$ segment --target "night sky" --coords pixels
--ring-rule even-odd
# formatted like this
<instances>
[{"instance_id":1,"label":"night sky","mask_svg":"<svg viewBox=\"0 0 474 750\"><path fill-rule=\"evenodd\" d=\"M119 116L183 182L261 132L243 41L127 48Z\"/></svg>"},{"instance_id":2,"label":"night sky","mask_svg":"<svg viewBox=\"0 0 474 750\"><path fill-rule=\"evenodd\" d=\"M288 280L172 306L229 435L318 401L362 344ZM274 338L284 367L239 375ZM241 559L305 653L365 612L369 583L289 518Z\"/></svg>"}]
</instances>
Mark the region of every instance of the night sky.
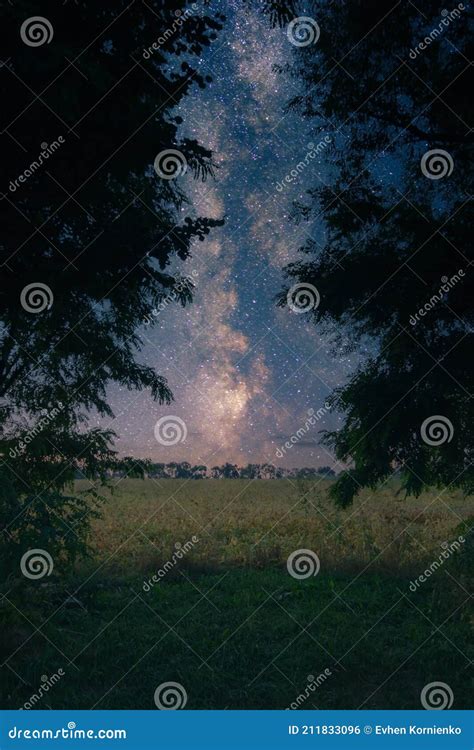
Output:
<instances>
[{"instance_id":1,"label":"night sky","mask_svg":"<svg viewBox=\"0 0 474 750\"><path fill-rule=\"evenodd\" d=\"M227 15L225 26L201 60L201 73L213 75L213 82L204 91L195 86L175 113L183 117L182 136L192 136L215 153L216 177L203 183L193 179L190 173L178 178L193 202L197 214L226 219L224 227L213 230L205 242L196 242L189 261L175 265L180 274L196 274L194 302L185 308L173 303L160 313L153 327L144 326L143 360L167 378L175 399L171 406L154 403L150 395L114 388L109 395L116 418L110 424L120 437L117 446L121 453L165 462L185 460L210 466L228 461L239 464L267 462L288 467L331 465L338 468L329 452L319 444L318 430L337 427L340 415L326 415L281 460L275 455L278 448L305 423L310 409L319 410L334 387L343 383L356 364L355 356L333 348L330 334L324 334L310 321L311 316L276 307L275 296L283 286L283 267L298 256L297 250L309 237L321 245L324 229L320 221L296 224L288 220L293 200L303 199L306 188L327 180L331 159L331 144L293 182L279 191L276 186L323 136L311 134L306 123L294 113L285 114L285 104L296 92L296 81L274 70L274 65L290 61L296 50L287 38L285 29L271 29L264 18L243 8L241 2L228 2L218 5ZM172 446L162 446L154 437L156 420L166 415L179 416L186 424L187 440Z\"/></svg>"}]
</instances>

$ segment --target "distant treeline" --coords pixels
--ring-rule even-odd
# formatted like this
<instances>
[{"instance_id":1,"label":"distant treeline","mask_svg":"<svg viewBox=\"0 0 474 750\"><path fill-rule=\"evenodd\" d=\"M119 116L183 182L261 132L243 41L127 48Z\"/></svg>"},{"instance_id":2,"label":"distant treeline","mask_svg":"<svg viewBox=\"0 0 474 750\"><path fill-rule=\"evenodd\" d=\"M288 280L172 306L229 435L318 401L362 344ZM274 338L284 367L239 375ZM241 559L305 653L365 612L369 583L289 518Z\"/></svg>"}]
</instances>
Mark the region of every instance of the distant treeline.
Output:
<instances>
[{"instance_id":1,"label":"distant treeline","mask_svg":"<svg viewBox=\"0 0 474 750\"><path fill-rule=\"evenodd\" d=\"M330 477L335 477L335 472L328 466L318 467L290 468L276 467L271 464L248 464L243 467L229 463L209 468L204 465L193 465L188 462L153 463L149 460L137 459L128 457L123 460L123 468L113 472L113 477L133 476L139 474L150 478L165 479L169 478L190 479L232 479L236 478L255 479L312 478L317 476Z\"/></svg>"}]
</instances>

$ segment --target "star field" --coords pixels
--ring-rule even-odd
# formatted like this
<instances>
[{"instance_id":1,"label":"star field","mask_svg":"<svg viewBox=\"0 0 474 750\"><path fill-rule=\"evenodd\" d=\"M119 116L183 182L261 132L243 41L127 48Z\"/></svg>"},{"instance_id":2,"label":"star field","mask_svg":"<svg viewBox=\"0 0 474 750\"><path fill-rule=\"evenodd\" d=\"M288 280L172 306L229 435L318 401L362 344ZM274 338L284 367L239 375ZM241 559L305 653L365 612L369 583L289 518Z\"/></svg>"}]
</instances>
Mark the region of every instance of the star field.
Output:
<instances>
[{"instance_id":1,"label":"star field","mask_svg":"<svg viewBox=\"0 0 474 750\"><path fill-rule=\"evenodd\" d=\"M304 423L309 409L321 409L333 387L343 383L356 364L353 356L334 349L330 335L317 329L308 317L276 306L274 298L284 284L283 267L298 257L298 250L308 239L320 244L325 228L317 221L297 225L288 221L293 201L304 200L306 189L325 177L331 157L330 150L317 156L304 171L280 192L276 186L307 153L312 136L299 116L285 111L285 104L295 93L295 82L274 68L286 63L294 52L283 29L271 29L263 17L243 9L238 2L224 4L228 22L200 62L202 74L214 77L205 90L194 88L175 113L183 117L182 136L195 138L214 153L217 176L202 183L188 174L181 179L197 214L226 220L223 227L213 230L205 242L195 244L191 259L175 267L184 275L195 271L196 283L193 303L185 308L172 304L162 312L153 327L144 328L143 360L167 378L176 400L170 405L158 405L145 393L131 393L117 389L111 392L111 401L116 417L111 425L121 437L117 445L121 453L167 462L184 460L211 465L226 461L238 463L266 462L288 466L334 465L332 457L319 443L319 430L338 427L338 415L329 414L280 461L275 455L280 444ZM157 419L166 414L178 415L187 424L187 437L184 443L167 447L156 443L153 430Z\"/></svg>"}]
</instances>

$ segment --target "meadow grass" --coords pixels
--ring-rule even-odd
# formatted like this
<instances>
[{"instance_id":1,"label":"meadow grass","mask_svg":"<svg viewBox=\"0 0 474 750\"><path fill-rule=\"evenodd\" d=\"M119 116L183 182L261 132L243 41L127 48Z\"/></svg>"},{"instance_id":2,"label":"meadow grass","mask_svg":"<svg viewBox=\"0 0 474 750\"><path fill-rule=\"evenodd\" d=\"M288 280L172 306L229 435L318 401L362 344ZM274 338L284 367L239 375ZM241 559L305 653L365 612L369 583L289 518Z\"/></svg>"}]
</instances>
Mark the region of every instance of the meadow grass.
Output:
<instances>
[{"instance_id":1,"label":"meadow grass","mask_svg":"<svg viewBox=\"0 0 474 750\"><path fill-rule=\"evenodd\" d=\"M353 506L345 510L337 509L328 496L329 480L290 482L283 480L161 480L122 480L116 484L113 495L107 494L102 510L102 518L94 524L92 541L96 559L104 563L109 572L146 571L157 567L172 555L177 541L182 544L196 534L200 539L183 561L182 566L210 569L228 566L247 566L258 568L284 563L291 552L300 548L313 549L320 558L323 571L359 571L369 564L372 571L387 571L393 574L416 572L419 567L439 553L441 544L455 538L458 525L469 516L470 502L458 492L425 493L416 499L405 499L394 484L374 492L365 490L357 499Z\"/></svg>"},{"instance_id":2,"label":"meadow grass","mask_svg":"<svg viewBox=\"0 0 474 750\"><path fill-rule=\"evenodd\" d=\"M404 501L394 485L362 494L353 507L341 512L327 499L328 482L244 481L121 480L102 505L102 518L94 521L91 558L66 579L59 576L40 585L45 607L31 615L10 645L4 705L18 709L37 690L43 677L63 669L65 675L37 702L36 708L154 708L153 691L165 681L182 683L188 695L187 708L285 708L297 704L302 708L420 708L420 690L431 681L447 682L455 696L454 709L470 705L469 658L471 649L467 570L456 554L414 592L408 586L440 552L442 543L456 538L469 514L469 502L456 493L432 493ZM286 568L287 555L301 547L315 551L321 560L319 575L301 581L291 577ZM199 539L156 583L146 584L192 536ZM313 690L307 686L323 672L326 678Z\"/></svg>"}]
</instances>

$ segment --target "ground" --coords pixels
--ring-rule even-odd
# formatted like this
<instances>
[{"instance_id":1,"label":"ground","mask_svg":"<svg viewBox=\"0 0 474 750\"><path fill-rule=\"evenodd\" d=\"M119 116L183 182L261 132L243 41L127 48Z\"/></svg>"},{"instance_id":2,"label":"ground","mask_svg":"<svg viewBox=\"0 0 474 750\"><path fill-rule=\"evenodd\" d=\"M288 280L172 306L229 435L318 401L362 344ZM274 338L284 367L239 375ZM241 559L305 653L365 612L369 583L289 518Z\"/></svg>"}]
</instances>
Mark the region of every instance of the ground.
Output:
<instances>
[{"instance_id":1,"label":"ground","mask_svg":"<svg viewBox=\"0 0 474 750\"><path fill-rule=\"evenodd\" d=\"M22 606L12 592L4 604L13 624L5 645L5 707L18 708L37 693L45 677L61 675L34 703L37 708L155 708L154 692L163 682L179 682L187 694L187 708L402 708L420 708L420 692L429 682L446 682L454 696L453 708L468 708L470 697L470 636L467 543L461 543L460 551L449 555L424 583L412 584L465 529L470 503L454 492L432 493L404 501L395 484L374 492L365 492L349 510L336 510L327 497L328 481L291 484L285 481L122 480L101 507L102 517L94 522L91 559L79 563L73 573L62 576L59 562L50 578L28 582L31 607ZM304 579L295 578L287 571L286 558L298 548L316 552L320 562L319 572Z\"/></svg>"}]
</instances>

